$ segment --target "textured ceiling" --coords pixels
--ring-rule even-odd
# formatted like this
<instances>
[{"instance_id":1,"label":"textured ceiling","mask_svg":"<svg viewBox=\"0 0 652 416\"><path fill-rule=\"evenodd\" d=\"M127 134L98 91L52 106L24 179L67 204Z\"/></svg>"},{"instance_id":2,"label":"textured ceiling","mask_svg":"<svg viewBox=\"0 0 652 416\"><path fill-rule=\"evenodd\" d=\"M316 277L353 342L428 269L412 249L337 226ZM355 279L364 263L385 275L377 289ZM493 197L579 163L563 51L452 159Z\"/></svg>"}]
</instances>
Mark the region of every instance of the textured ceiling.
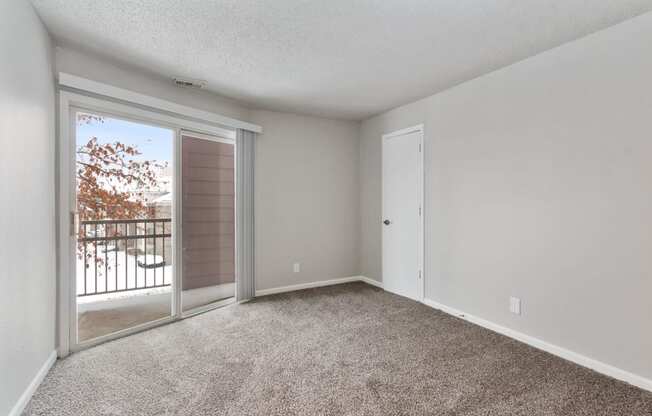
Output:
<instances>
[{"instance_id":1,"label":"textured ceiling","mask_svg":"<svg viewBox=\"0 0 652 416\"><path fill-rule=\"evenodd\" d=\"M168 77L176 75L205 79L211 91L240 100L254 107L342 118L359 119L431 94L648 11L652 9L652 0L273 0L31 0L57 42L83 47L116 60L128 62Z\"/></svg>"}]
</instances>

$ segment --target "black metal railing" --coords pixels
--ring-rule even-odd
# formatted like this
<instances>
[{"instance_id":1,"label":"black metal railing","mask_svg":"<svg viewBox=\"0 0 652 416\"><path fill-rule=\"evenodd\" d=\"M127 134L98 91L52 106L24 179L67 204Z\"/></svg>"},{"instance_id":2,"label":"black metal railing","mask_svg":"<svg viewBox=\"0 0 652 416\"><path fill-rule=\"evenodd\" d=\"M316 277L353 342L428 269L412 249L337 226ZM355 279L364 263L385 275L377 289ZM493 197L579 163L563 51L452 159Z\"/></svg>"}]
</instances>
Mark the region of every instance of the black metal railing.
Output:
<instances>
[{"instance_id":1,"label":"black metal railing","mask_svg":"<svg viewBox=\"0 0 652 416\"><path fill-rule=\"evenodd\" d=\"M78 284L77 297L171 286L172 274L169 270L166 277L166 267L172 264L171 218L158 218L156 219L92 220L80 221L77 242L78 266ZM83 273L83 282L79 280Z\"/></svg>"}]
</instances>

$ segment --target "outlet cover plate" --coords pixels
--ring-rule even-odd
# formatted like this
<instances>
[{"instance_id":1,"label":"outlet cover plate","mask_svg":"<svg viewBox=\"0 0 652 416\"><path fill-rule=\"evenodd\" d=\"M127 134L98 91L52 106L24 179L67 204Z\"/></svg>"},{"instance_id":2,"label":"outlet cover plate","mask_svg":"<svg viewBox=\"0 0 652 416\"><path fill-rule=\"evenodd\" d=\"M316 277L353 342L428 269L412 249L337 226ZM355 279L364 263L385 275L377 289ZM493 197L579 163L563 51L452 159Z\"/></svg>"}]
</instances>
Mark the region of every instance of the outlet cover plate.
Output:
<instances>
[{"instance_id":1,"label":"outlet cover plate","mask_svg":"<svg viewBox=\"0 0 652 416\"><path fill-rule=\"evenodd\" d=\"M519 315L521 314L521 300L518 298L514 297L510 297L510 312L514 314Z\"/></svg>"}]
</instances>

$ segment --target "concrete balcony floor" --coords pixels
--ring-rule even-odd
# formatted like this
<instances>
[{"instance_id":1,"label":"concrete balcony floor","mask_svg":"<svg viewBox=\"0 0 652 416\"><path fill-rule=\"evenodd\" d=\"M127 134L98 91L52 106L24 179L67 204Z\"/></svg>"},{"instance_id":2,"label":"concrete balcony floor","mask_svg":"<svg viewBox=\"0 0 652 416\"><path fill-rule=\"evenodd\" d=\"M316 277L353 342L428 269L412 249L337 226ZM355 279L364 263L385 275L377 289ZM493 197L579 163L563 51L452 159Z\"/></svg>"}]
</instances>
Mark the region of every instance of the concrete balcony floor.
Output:
<instances>
[{"instance_id":1,"label":"concrete balcony floor","mask_svg":"<svg viewBox=\"0 0 652 416\"><path fill-rule=\"evenodd\" d=\"M172 287L163 287L124 292L117 294L109 294L78 298L78 341L82 342L171 316L172 294ZM235 283L227 283L219 285L183 291L182 296L183 311L187 311L208 304L233 297L235 293Z\"/></svg>"},{"instance_id":2,"label":"concrete balcony floor","mask_svg":"<svg viewBox=\"0 0 652 416\"><path fill-rule=\"evenodd\" d=\"M79 311L78 315L78 338L80 342L85 341L122 330L130 328L166 317L171 316L171 292L166 295L162 295L146 296L153 299L143 302L125 302L105 308L101 308L94 310Z\"/></svg>"}]
</instances>

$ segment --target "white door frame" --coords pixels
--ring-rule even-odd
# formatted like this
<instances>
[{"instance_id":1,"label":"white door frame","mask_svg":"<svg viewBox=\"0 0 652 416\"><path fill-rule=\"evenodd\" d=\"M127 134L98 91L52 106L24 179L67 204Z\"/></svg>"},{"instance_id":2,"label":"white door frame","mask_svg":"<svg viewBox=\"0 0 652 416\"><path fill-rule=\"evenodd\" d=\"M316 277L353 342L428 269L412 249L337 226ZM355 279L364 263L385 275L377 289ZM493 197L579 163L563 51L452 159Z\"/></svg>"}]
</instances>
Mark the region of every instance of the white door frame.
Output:
<instances>
[{"instance_id":1,"label":"white door frame","mask_svg":"<svg viewBox=\"0 0 652 416\"><path fill-rule=\"evenodd\" d=\"M425 225L424 216L425 218L424 197L424 184L425 180L424 173L424 123L418 125L406 128L382 135L381 152L381 160L384 160L382 156L385 151L385 143L387 139L393 138L413 133L420 133L419 143L418 172L419 227L417 239L418 237L418 274L419 272L418 292L419 301L425 300L425 281L424 258L425 236L424 229ZM381 227L381 240L384 234L382 221L386 218L385 198L383 194L384 190L385 175L384 168L381 161L381 192L382 215L380 227ZM383 254L381 247L381 256Z\"/></svg>"},{"instance_id":2,"label":"white door frame","mask_svg":"<svg viewBox=\"0 0 652 416\"><path fill-rule=\"evenodd\" d=\"M180 240L178 201L173 206L172 220L173 244L172 254L175 274L173 279L172 312L170 316L103 336L78 344L76 340L76 277L75 254L76 234L74 213L76 208L75 155L76 138L72 136L76 128L73 114L77 109L81 109L147 124L168 128L175 131L173 158L175 166L174 193L179 196L180 160L180 143L182 130L200 134L215 135L235 141L235 130L152 111L106 99L97 98L65 90L59 90L59 126L57 168L58 178L57 182L58 210L57 216L58 228L57 244L58 250L57 291L58 295L57 306L57 349L59 357L64 357L72 352L182 318L189 315L223 305L230 302L220 301L197 310L181 313L180 285L182 277L182 268L179 260Z\"/></svg>"}]
</instances>

